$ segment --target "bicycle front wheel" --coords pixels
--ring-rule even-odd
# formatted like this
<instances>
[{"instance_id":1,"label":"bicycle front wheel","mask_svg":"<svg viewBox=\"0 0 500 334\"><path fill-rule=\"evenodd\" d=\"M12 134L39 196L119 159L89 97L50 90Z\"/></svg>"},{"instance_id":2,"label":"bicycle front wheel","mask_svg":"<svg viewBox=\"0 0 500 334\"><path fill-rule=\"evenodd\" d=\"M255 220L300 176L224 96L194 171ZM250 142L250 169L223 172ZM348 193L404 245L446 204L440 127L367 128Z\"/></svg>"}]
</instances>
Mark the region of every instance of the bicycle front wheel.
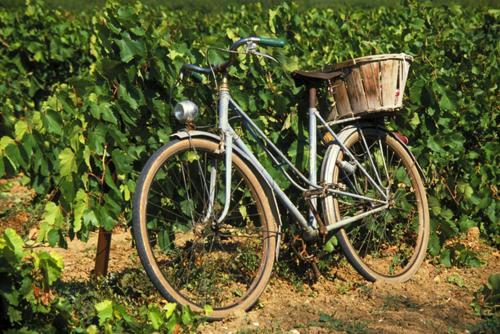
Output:
<instances>
[{"instance_id":1,"label":"bicycle front wheel","mask_svg":"<svg viewBox=\"0 0 500 334\"><path fill-rule=\"evenodd\" d=\"M323 172L325 182L339 185L351 193L365 197L365 199L340 195L327 197L323 204L324 214L328 224L332 224L348 217L354 217L369 211L375 212L348 225L337 232L339 242L348 260L362 276L371 281L380 280L403 282L412 277L425 257L429 236L429 214L424 185L413 159L402 144L385 131L372 128L359 128L344 132L342 140L345 145L368 174L372 180L337 146L332 146L326 155ZM366 197L377 201L368 201Z\"/></svg>"},{"instance_id":2,"label":"bicycle front wheel","mask_svg":"<svg viewBox=\"0 0 500 334\"><path fill-rule=\"evenodd\" d=\"M229 211L222 221L218 221L225 204L225 153L220 153L218 143L210 140L193 138L173 141L161 148L150 158L140 176L134 200L133 227L138 253L148 275L161 294L170 301L189 306L196 311L202 311L205 305L210 305L214 311L208 316L215 319L223 318L240 309L246 310L254 304L265 288L270 276L275 256L277 230L267 198L259 180L243 159L234 151L232 161L231 194L229 200Z\"/></svg>"}]
</instances>

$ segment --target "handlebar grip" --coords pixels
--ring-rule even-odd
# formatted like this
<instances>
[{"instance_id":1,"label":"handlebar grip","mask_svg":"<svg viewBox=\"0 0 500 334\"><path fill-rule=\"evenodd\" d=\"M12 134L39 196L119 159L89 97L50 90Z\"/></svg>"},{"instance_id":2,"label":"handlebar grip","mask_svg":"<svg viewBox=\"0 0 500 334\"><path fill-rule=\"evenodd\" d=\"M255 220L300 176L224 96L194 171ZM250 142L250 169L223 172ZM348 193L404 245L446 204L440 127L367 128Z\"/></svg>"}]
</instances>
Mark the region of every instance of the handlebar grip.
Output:
<instances>
[{"instance_id":1,"label":"handlebar grip","mask_svg":"<svg viewBox=\"0 0 500 334\"><path fill-rule=\"evenodd\" d=\"M284 47L286 43L286 40L284 39L273 38L263 37L259 37L259 44L266 46L275 47Z\"/></svg>"}]
</instances>

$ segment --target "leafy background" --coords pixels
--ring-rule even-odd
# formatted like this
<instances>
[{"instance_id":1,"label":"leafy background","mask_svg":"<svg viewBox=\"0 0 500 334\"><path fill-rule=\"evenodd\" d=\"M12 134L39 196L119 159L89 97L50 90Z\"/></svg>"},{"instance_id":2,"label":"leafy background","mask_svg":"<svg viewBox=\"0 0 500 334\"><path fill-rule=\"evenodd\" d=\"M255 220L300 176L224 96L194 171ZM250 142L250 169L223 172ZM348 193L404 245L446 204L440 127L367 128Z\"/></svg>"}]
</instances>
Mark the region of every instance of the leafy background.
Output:
<instances>
[{"instance_id":1,"label":"leafy background","mask_svg":"<svg viewBox=\"0 0 500 334\"><path fill-rule=\"evenodd\" d=\"M66 237L88 240L90 231L102 226L107 229L130 222L130 202L138 173L151 153L169 140L169 134L180 128L171 115L170 101L190 97L203 107L198 126L214 126L215 104L212 81L206 77L201 85L189 79L177 83L177 72L183 63L207 64L207 46L225 48L240 36L257 35L284 37L289 41L284 50L266 49L281 61L280 65L246 57L231 72L231 87L234 97L302 169L306 169L305 91L295 86L288 73L299 68L311 69L357 56L393 52L414 54L404 110L387 125L409 136L412 149L426 172L433 230L428 253L444 265L479 266L478 255L457 240L471 227L478 227L482 237L497 249L500 242L498 222L498 55L500 48L498 37L499 9L496 1L459 1L472 6L442 5L445 1L426 3L396 0L352 1L365 7L344 7L325 0L273 1L242 6L240 1L226 0L230 6L224 12L211 1L173 0L163 7L160 0L109 2L102 8L103 1L5 0L0 4L0 219L8 212L33 210L42 212L39 241L64 246ZM0 235L0 331L13 332L166 332L193 331L204 317L170 303L153 303L144 291L154 291L141 269L110 276L84 286L58 282L63 269L62 257L54 253L30 249L39 242L25 241L9 228ZM471 307L486 320L478 325L479 332L498 332L498 301L500 282L498 273L476 292ZM13 208L1 195L19 179L36 192L36 207L27 208L34 194L27 190ZM278 262L276 272L290 281L298 280L287 260ZM208 56L211 62L220 62L226 55L213 49ZM322 314L320 319L346 330L345 324ZM463 279L457 274L446 279L462 287ZM276 173L284 188L290 185ZM189 9L174 11L181 5Z\"/></svg>"},{"instance_id":2,"label":"leafy background","mask_svg":"<svg viewBox=\"0 0 500 334\"><path fill-rule=\"evenodd\" d=\"M127 5L109 1L102 10L92 10L77 14L44 6L42 1L29 1L14 10L0 10L0 178L14 176L22 172L45 206L39 240L64 245L65 236L87 240L90 231L100 226L110 230L118 224L127 224L130 219L130 202L138 173L151 153L168 140L169 134L180 127L173 119L169 101L188 96L203 105L199 125L213 125L215 103L211 81L207 78L201 86L189 80L177 84L177 73L183 63L207 64L207 46L224 48L241 36L255 35L285 37L289 44L282 50L267 50L281 61L281 65L270 64L261 59L244 59L231 70L232 93L237 101L282 146L300 167L304 169L306 137L303 108L304 92L295 86L288 72L301 68L312 69L354 57L374 54L404 52L416 56L411 68L404 110L388 125L410 137L410 144L427 177L432 230L429 252L446 264L478 265L477 259L466 250L444 246L446 241L475 226L479 227L482 236L496 247L499 243L498 208L498 96L499 10L480 7L439 6L413 1L402 1L399 6L364 9L349 8L300 10L297 4L288 2L269 8L260 4L229 6L225 12L202 12L161 10L138 3ZM208 54L210 62L220 62L225 54L215 51Z\"/></svg>"}]
</instances>

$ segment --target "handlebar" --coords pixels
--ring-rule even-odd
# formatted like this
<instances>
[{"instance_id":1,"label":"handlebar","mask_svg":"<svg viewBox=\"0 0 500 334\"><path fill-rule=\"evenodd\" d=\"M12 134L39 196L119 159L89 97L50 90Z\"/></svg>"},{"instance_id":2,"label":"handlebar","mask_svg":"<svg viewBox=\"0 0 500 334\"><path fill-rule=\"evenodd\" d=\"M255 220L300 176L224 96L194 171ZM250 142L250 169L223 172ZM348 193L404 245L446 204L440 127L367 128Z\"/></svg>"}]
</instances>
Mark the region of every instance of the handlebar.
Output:
<instances>
[{"instance_id":1,"label":"handlebar","mask_svg":"<svg viewBox=\"0 0 500 334\"><path fill-rule=\"evenodd\" d=\"M249 37L240 39L232 44L230 48L230 57L226 62L216 65L211 68L198 66L193 64L184 64L181 69L181 71L185 71L201 73L208 74L212 73L212 71L217 72L223 71L229 67L235 62L236 58L234 51L244 44L248 44L252 43L259 44L266 46L275 47L284 47L287 42L283 39L272 38L264 37Z\"/></svg>"}]
</instances>

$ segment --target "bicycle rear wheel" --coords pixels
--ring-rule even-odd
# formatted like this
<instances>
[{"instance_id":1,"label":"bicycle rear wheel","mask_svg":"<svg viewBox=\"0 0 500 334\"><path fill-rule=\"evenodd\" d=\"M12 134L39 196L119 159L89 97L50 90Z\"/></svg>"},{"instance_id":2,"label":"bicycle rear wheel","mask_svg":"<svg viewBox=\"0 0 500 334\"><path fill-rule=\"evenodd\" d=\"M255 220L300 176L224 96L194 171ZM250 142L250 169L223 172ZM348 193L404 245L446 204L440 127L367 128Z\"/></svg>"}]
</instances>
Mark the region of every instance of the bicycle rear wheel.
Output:
<instances>
[{"instance_id":1,"label":"bicycle rear wheel","mask_svg":"<svg viewBox=\"0 0 500 334\"><path fill-rule=\"evenodd\" d=\"M246 310L252 306L264 290L269 279L274 261L277 229L264 191L257 177L241 157L234 151L233 158L230 205L228 214L222 222L217 222L225 202L225 174L224 153L220 153L218 142L194 138L174 141L161 148L149 159L140 176L134 200L133 219L133 229L139 255L147 273L157 289L170 301L189 306L196 311L201 311L205 305L210 305L214 311L208 317L216 319L223 318L239 309Z\"/></svg>"},{"instance_id":2,"label":"bicycle rear wheel","mask_svg":"<svg viewBox=\"0 0 500 334\"><path fill-rule=\"evenodd\" d=\"M429 215L424 185L413 159L402 144L385 131L372 128L358 128L346 131L342 136L342 141L387 196L388 207L348 225L337 232L339 242L348 260L362 276L371 281L380 280L399 282L407 281L418 269L425 256L429 237ZM384 196L369 182L368 178L338 146L332 146L326 156L323 171L324 182L337 184L346 188L349 192L385 202ZM323 205L325 219L329 225L347 217L351 217L376 208L381 204L346 196L330 196L325 199Z\"/></svg>"}]
</instances>

